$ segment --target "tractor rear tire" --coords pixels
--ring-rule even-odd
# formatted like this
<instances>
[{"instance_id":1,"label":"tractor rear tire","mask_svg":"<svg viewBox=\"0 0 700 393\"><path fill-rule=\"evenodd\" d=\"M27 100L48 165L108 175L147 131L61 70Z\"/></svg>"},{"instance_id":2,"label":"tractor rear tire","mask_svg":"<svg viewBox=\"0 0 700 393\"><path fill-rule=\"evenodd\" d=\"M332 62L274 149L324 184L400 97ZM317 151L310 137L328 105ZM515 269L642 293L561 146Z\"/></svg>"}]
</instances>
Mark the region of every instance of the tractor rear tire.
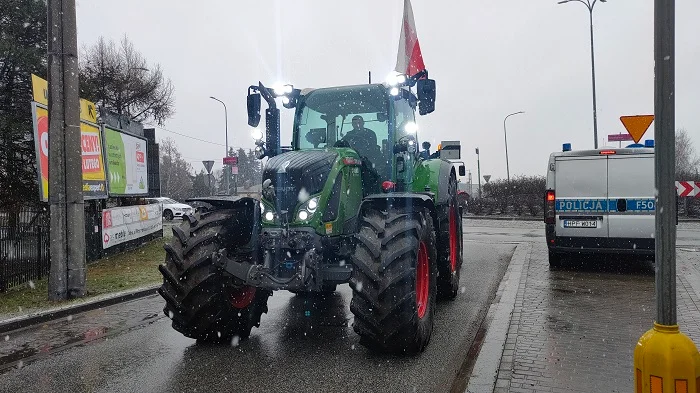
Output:
<instances>
[{"instance_id":1,"label":"tractor rear tire","mask_svg":"<svg viewBox=\"0 0 700 393\"><path fill-rule=\"evenodd\" d=\"M187 215L180 226L172 228L174 235L170 243L165 245L166 262L158 267L164 278L163 285L157 290L166 301L164 313L171 318L173 328L188 337L207 342L229 342L247 338L252 328L259 326L262 312L267 312L267 300L272 292L240 285L233 278L224 274L222 269L212 265L212 255L225 248L229 256L234 255L238 258L251 258L254 252L249 246L250 236L243 236L238 232L247 230L252 233L252 228L245 228L241 223L251 221L245 215L253 214L245 209L223 209L202 213L198 212L193 215Z\"/></svg>"},{"instance_id":2,"label":"tractor rear tire","mask_svg":"<svg viewBox=\"0 0 700 393\"><path fill-rule=\"evenodd\" d=\"M350 309L354 316L354 329L361 337L360 343L370 349L394 353L413 354L423 351L429 342L432 334L436 302L437 256L435 250L436 239L431 216L429 210L418 208L411 212L390 208L387 212L370 208L364 210L358 231L355 251L352 257L354 268L350 283L353 293Z\"/></svg>"},{"instance_id":3,"label":"tractor rear tire","mask_svg":"<svg viewBox=\"0 0 700 393\"><path fill-rule=\"evenodd\" d=\"M437 286L439 299L455 299L459 290L460 273L463 261L462 224L462 219L459 210L459 203L457 195L457 180L455 175L451 173L448 186L449 200L448 204L439 208L438 213L438 271Z\"/></svg>"}]
</instances>

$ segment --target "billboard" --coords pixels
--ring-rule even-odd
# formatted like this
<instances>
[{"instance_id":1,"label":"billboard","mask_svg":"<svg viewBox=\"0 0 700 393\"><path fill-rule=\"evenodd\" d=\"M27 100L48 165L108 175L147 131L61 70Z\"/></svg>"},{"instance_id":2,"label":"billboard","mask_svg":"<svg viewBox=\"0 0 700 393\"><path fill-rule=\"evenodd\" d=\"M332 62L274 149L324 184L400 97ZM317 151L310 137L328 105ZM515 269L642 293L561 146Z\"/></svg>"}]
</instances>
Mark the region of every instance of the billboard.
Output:
<instances>
[{"instance_id":1,"label":"billboard","mask_svg":"<svg viewBox=\"0 0 700 393\"><path fill-rule=\"evenodd\" d=\"M131 196L148 195L147 149L147 140L142 138L127 134L105 125L103 131L105 156L107 163L108 190L110 195L117 196Z\"/></svg>"},{"instance_id":2,"label":"billboard","mask_svg":"<svg viewBox=\"0 0 700 393\"><path fill-rule=\"evenodd\" d=\"M105 167L102 155L102 147L99 126L82 119L80 124L81 134L81 151L83 180L82 185L84 199L103 199L107 197ZM40 200L48 202L49 188L49 164L48 111L45 105L33 102L32 107L35 147L39 181Z\"/></svg>"},{"instance_id":3,"label":"billboard","mask_svg":"<svg viewBox=\"0 0 700 393\"><path fill-rule=\"evenodd\" d=\"M106 209L102 211L102 247L105 249L132 240L134 240L147 235L162 230L162 204L150 204L148 205L141 205Z\"/></svg>"}]
</instances>

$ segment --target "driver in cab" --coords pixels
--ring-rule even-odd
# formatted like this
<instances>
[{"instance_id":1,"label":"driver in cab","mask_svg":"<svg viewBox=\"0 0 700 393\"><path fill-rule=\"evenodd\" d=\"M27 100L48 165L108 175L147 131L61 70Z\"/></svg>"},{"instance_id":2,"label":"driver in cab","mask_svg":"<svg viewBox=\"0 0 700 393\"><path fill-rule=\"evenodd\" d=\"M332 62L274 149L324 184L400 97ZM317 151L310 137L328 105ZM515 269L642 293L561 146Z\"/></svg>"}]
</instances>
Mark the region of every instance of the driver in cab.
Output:
<instances>
[{"instance_id":1,"label":"driver in cab","mask_svg":"<svg viewBox=\"0 0 700 393\"><path fill-rule=\"evenodd\" d=\"M375 132L369 129L364 127L364 121L363 116L357 115L352 118L352 125L353 129L348 132L342 139L342 140L347 142L351 148L361 153L367 153L372 151L375 146L377 146L377 137Z\"/></svg>"}]
</instances>

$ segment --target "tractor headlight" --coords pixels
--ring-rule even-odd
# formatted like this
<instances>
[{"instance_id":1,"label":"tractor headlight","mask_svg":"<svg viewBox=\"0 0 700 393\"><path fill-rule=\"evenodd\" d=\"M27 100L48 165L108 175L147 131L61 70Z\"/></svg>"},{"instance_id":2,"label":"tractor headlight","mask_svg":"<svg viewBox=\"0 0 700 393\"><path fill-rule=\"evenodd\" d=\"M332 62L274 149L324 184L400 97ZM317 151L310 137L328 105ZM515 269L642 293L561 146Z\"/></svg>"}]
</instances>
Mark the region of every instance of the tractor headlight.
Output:
<instances>
[{"instance_id":1,"label":"tractor headlight","mask_svg":"<svg viewBox=\"0 0 700 393\"><path fill-rule=\"evenodd\" d=\"M275 218L275 214L271 211L269 211L265 213L263 217L266 222L273 222Z\"/></svg>"},{"instance_id":2,"label":"tractor headlight","mask_svg":"<svg viewBox=\"0 0 700 393\"><path fill-rule=\"evenodd\" d=\"M398 96L399 94L399 88L397 87L392 87L390 90L390 95L394 96Z\"/></svg>"},{"instance_id":3,"label":"tractor headlight","mask_svg":"<svg viewBox=\"0 0 700 393\"><path fill-rule=\"evenodd\" d=\"M263 136L263 132L259 129L257 128L253 128L251 134L253 138L255 141L259 141L262 140Z\"/></svg>"},{"instance_id":4,"label":"tractor headlight","mask_svg":"<svg viewBox=\"0 0 700 393\"><path fill-rule=\"evenodd\" d=\"M308 209L311 213L315 212L318 206L318 203L319 197L315 197L308 201L307 205Z\"/></svg>"},{"instance_id":5,"label":"tractor headlight","mask_svg":"<svg viewBox=\"0 0 700 393\"><path fill-rule=\"evenodd\" d=\"M305 210L301 210L298 212L298 216L299 220L304 221L306 221L309 217L309 212L308 212Z\"/></svg>"},{"instance_id":6,"label":"tractor headlight","mask_svg":"<svg viewBox=\"0 0 700 393\"><path fill-rule=\"evenodd\" d=\"M318 196L308 200L308 201L302 204L297 213L297 218L301 221L306 221L312 218L318 207L319 203L319 198Z\"/></svg>"}]
</instances>

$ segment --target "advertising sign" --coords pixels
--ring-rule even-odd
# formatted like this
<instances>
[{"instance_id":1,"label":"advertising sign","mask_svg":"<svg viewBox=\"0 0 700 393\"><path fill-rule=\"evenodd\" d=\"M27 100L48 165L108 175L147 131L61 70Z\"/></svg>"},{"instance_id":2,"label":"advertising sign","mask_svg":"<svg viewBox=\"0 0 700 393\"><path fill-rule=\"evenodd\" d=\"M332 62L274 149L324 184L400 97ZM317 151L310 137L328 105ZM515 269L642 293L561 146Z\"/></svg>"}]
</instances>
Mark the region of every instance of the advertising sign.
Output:
<instances>
[{"instance_id":1,"label":"advertising sign","mask_svg":"<svg viewBox=\"0 0 700 393\"><path fill-rule=\"evenodd\" d=\"M107 197L105 168L102 153L102 145L98 126L84 120L80 124L81 132L81 147L83 182L82 186L84 199L103 199ZM46 107L40 104L32 103L32 109L34 125L34 136L40 187L40 199L48 202L49 174L49 163L48 156L49 152L48 123L48 111Z\"/></svg>"},{"instance_id":2,"label":"advertising sign","mask_svg":"<svg viewBox=\"0 0 700 393\"><path fill-rule=\"evenodd\" d=\"M129 196L146 195L148 192L147 161L147 140L142 138L126 134L118 130L105 126L104 129L104 149L107 162L107 171L109 194L117 196Z\"/></svg>"},{"instance_id":3,"label":"advertising sign","mask_svg":"<svg viewBox=\"0 0 700 393\"><path fill-rule=\"evenodd\" d=\"M162 204L143 205L122 207L102 210L102 245L104 249L162 230Z\"/></svg>"}]
</instances>

